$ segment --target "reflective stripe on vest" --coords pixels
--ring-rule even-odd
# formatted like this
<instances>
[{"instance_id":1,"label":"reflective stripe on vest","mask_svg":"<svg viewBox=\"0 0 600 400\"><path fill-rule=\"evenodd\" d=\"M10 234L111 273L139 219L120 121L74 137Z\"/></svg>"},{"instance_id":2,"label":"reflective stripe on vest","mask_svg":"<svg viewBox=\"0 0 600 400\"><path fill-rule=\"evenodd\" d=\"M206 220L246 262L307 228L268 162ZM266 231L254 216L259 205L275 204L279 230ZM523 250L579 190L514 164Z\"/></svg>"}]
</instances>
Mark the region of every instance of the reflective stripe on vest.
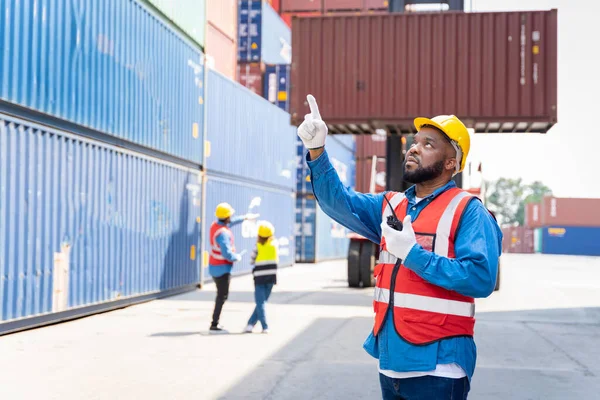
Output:
<instances>
[{"instance_id":1,"label":"reflective stripe on vest","mask_svg":"<svg viewBox=\"0 0 600 400\"><path fill-rule=\"evenodd\" d=\"M256 277L261 276L276 275L277 273L277 268L268 268L270 269L265 269L257 271L254 271L253 274Z\"/></svg>"},{"instance_id":2,"label":"reflective stripe on vest","mask_svg":"<svg viewBox=\"0 0 600 400\"><path fill-rule=\"evenodd\" d=\"M271 239L263 244L257 243L257 247L256 249L257 253L254 266L257 266L269 264L278 264L278 259L277 242L275 239Z\"/></svg>"},{"instance_id":3,"label":"reflective stripe on vest","mask_svg":"<svg viewBox=\"0 0 600 400\"><path fill-rule=\"evenodd\" d=\"M381 251L377 262L379 264L395 264L397 261L399 259L390 253L384 250L385 251Z\"/></svg>"},{"instance_id":4,"label":"reflective stripe on vest","mask_svg":"<svg viewBox=\"0 0 600 400\"><path fill-rule=\"evenodd\" d=\"M465 317L473 317L475 314L475 303L463 302L405 293L394 292L394 307L407 308L443 314L453 315ZM374 297L377 302L385 303L389 303L389 289L385 289L376 287Z\"/></svg>"},{"instance_id":5,"label":"reflective stripe on vest","mask_svg":"<svg viewBox=\"0 0 600 400\"><path fill-rule=\"evenodd\" d=\"M226 227L222 227L218 229L217 229L214 234L211 241L213 244L211 247L211 256L219 260L226 260L221 254L221 250L219 245L216 243L216 239L220 234L225 232L229 234L230 230Z\"/></svg>"},{"instance_id":6,"label":"reflective stripe on vest","mask_svg":"<svg viewBox=\"0 0 600 400\"><path fill-rule=\"evenodd\" d=\"M450 236L453 219L460 202L466 197L471 196L468 192L460 192L451 200L439 221L436 231L434 250L436 254L444 257L448 257L449 252Z\"/></svg>"}]
</instances>

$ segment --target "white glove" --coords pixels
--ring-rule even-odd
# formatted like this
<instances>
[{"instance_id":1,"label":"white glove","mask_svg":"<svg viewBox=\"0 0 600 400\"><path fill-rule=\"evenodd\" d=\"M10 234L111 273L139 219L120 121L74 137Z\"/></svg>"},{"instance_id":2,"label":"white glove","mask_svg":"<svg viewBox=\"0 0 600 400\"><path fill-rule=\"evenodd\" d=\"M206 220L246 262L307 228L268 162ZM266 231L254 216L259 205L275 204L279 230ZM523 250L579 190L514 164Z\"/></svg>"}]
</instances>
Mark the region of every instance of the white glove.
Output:
<instances>
[{"instance_id":1,"label":"white glove","mask_svg":"<svg viewBox=\"0 0 600 400\"><path fill-rule=\"evenodd\" d=\"M311 113L306 115L304 120L298 128L297 133L306 148L310 150L319 148L324 146L328 130L327 125L322 120L315 98L310 93L307 97Z\"/></svg>"},{"instance_id":2,"label":"white glove","mask_svg":"<svg viewBox=\"0 0 600 400\"><path fill-rule=\"evenodd\" d=\"M234 258L234 261L237 262L241 261L242 259L242 255L240 254L236 254Z\"/></svg>"},{"instance_id":3,"label":"white glove","mask_svg":"<svg viewBox=\"0 0 600 400\"><path fill-rule=\"evenodd\" d=\"M246 214L244 217L245 220L255 220L261 215L259 214L254 213L256 214L248 213L250 214Z\"/></svg>"},{"instance_id":4,"label":"white glove","mask_svg":"<svg viewBox=\"0 0 600 400\"><path fill-rule=\"evenodd\" d=\"M382 235L385 240L387 251L402 260L405 260L407 256L416 243L417 244L415 233L411 222L411 218L408 214L403 221L403 231L398 231L388 226L384 220L381 225Z\"/></svg>"}]
</instances>

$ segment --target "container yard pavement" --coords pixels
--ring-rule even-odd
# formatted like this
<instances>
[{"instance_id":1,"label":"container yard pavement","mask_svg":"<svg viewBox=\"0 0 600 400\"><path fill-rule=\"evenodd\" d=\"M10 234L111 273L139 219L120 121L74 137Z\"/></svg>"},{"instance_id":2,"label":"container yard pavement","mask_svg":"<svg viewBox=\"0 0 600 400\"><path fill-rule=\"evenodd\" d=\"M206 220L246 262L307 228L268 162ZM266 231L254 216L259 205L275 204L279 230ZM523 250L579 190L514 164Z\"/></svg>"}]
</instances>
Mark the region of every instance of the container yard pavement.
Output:
<instances>
[{"instance_id":1,"label":"container yard pavement","mask_svg":"<svg viewBox=\"0 0 600 400\"><path fill-rule=\"evenodd\" d=\"M235 333L229 335L209 336L207 330L213 305L214 285L209 284L202 290L58 325L0 337L0 399L380 399L376 362L360 348L372 323L371 289L350 290L346 284L346 262L337 261L311 265L301 264L282 270L267 311L271 330L270 334L239 335L254 307L251 276L234 278L221 322ZM476 337L479 356L470 399L595 399L600 388L600 258L505 254L503 260L501 291L478 302Z\"/></svg>"}]
</instances>

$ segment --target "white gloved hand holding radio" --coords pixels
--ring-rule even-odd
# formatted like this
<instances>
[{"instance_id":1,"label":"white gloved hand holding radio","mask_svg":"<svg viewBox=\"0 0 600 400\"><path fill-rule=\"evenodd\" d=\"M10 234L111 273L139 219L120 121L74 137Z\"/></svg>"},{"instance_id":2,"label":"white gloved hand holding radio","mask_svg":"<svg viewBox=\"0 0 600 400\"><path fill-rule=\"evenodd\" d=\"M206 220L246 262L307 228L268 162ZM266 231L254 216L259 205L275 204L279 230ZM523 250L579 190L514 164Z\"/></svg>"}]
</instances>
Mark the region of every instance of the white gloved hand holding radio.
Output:
<instances>
[{"instance_id":1,"label":"white gloved hand holding radio","mask_svg":"<svg viewBox=\"0 0 600 400\"><path fill-rule=\"evenodd\" d=\"M309 94L307 98L311 113L306 115L304 120L298 128L297 133L306 148L310 150L320 149L324 146L328 131L327 125L322 120L315 98Z\"/></svg>"},{"instance_id":2,"label":"white gloved hand holding radio","mask_svg":"<svg viewBox=\"0 0 600 400\"><path fill-rule=\"evenodd\" d=\"M404 261L411 250L417 243L415 233L412 225L411 216L407 215L403 221L403 227L401 231L396 230L390 227L385 221L381 224L382 236L385 240L387 251L403 261Z\"/></svg>"}]
</instances>

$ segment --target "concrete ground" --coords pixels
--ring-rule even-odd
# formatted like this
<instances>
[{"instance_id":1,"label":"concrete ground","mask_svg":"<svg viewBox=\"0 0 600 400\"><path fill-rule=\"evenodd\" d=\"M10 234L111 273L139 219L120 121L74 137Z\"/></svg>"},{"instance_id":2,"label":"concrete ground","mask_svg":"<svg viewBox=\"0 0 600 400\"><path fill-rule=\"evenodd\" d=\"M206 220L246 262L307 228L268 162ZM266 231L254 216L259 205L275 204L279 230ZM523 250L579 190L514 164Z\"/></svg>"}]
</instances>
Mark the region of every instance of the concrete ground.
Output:
<instances>
[{"instance_id":1,"label":"concrete ground","mask_svg":"<svg viewBox=\"0 0 600 400\"><path fill-rule=\"evenodd\" d=\"M232 280L230 300L226 304L221 322L233 332L228 335L207 335L213 305L214 284L199 291L57 325L0 337L0 399L380 399L376 362L363 351L361 346L372 325L371 289L348 289L346 283L346 263L337 261L311 265L298 265L281 271L268 310L271 334L240 334L253 308L253 287L250 275ZM501 290L478 302L476 337L479 353L470 399L600 399L600 258L508 254L503 256Z\"/></svg>"}]
</instances>

